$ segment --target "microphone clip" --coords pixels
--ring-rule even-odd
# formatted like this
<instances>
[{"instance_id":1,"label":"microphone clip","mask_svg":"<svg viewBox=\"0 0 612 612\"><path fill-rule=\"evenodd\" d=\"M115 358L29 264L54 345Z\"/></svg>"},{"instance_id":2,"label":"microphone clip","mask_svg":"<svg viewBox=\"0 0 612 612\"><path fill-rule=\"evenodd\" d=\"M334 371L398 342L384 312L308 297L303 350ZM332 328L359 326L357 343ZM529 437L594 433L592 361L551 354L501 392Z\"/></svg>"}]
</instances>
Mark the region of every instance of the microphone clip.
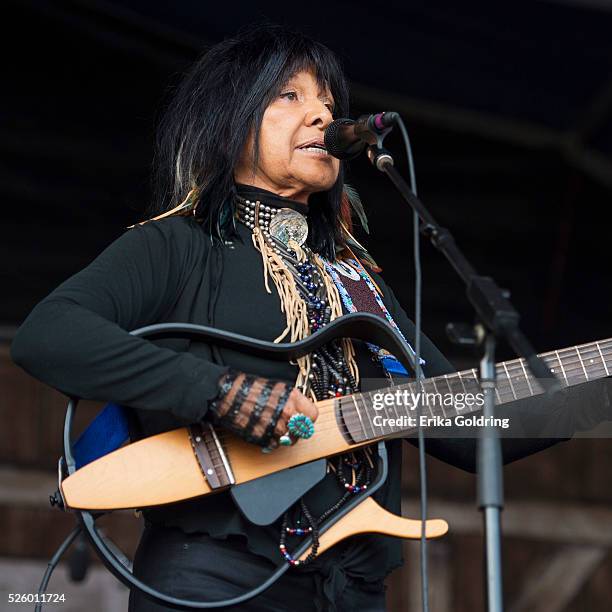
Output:
<instances>
[{"instance_id":1,"label":"microphone clip","mask_svg":"<svg viewBox=\"0 0 612 612\"><path fill-rule=\"evenodd\" d=\"M398 113L394 112L384 112L376 114L363 115L356 120L354 128L355 135L360 138L369 145L381 149L384 139L392 129L395 122L398 117Z\"/></svg>"},{"instance_id":2,"label":"microphone clip","mask_svg":"<svg viewBox=\"0 0 612 612\"><path fill-rule=\"evenodd\" d=\"M385 166L389 165L394 166L394 161L392 155L388 150L377 144L372 144L367 147L367 156L369 160L376 168L383 173ZM386 134L386 133L382 135L381 144ZM389 130L385 131L388 133Z\"/></svg>"}]
</instances>

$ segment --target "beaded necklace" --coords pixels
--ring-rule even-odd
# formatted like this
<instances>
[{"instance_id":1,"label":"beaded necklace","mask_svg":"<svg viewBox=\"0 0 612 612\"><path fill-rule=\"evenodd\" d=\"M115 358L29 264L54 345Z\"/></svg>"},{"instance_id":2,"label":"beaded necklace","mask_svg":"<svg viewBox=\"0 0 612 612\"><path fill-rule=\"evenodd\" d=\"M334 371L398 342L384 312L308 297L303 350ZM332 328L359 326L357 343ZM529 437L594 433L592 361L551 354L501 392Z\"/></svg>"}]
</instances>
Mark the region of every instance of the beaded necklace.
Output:
<instances>
[{"instance_id":1,"label":"beaded necklace","mask_svg":"<svg viewBox=\"0 0 612 612\"><path fill-rule=\"evenodd\" d=\"M287 296L282 280L286 283L292 281L299 295L303 308L293 307L293 312L299 315L305 315L309 334L325 326L331 319L333 309L338 316L339 302L332 308L337 289L335 284L329 281L324 260L304 244L307 232L307 222L298 212L287 209L279 209L238 197L237 218L253 231L253 241L264 259L264 267L281 263L291 277L273 277L285 308L282 298ZM342 492L340 499L318 517L313 516L302 498L300 504L302 520L298 519L294 525L290 525L290 511L285 512L282 520L279 548L281 554L291 566L305 565L316 557L319 546L319 526L351 497L366 490L372 480L374 470L369 449L360 449L329 461L329 466L334 472ZM359 386L351 343L343 339L336 339L312 352L306 378L302 390L309 393L316 401L355 393ZM295 559L288 549L287 538L298 538L312 534L313 542L311 553L303 560Z\"/></svg>"}]
</instances>

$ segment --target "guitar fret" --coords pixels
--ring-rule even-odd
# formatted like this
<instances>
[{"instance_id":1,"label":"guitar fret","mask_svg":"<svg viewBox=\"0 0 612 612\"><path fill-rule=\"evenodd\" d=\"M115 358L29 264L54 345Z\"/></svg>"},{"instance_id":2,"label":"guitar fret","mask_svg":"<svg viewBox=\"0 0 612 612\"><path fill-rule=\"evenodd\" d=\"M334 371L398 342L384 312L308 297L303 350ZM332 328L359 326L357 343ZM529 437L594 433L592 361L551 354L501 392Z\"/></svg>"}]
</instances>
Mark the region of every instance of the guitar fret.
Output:
<instances>
[{"instance_id":1,"label":"guitar fret","mask_svg":"<svg viewBox=\"0 0 612 612\"><path fill-rule=\"evenodd\" d=\"M549 369L551 373L555 375L555 378L559 379L559 371L563 372L562 371L560 361L554 354L546 357L545 362ZM556 358L556 362L554 361Z\"/></svg>"},{"instance_id":2,"label":"guitar fret","mask_svg":"<svg viewBox=\"0 0 612 612\"><path fill-rule=\"evenodd\" d=\"M451 385L451 380L450 382L451 377L447 374L445 374L444 377L445 381L446 379L446 384L451 395L454 395L455 393L453 390L453 385Z\"/></svg>"},{"instance_id":3,"label":"guitar fret","mask_svg":"<svg viewBox=\"0 0 612 612\"><path fill-rule=\"evenodd\" d=\"M455 374L449 375L445 374L444 376L446 379L451 395L455 396L458 393L462 391L460 390L466 388L458 373Z\"/></svg>"},{"instance_id":4,"label":"guitar fret","mask_svg":"<svg viewBox=\"0 0 612 612\"><path fill-rule=\"evenodd\" d=\"M430 414L430 416L434 417L435 415L434 409L431 405L427 397L426 398L426 404ZM431 390L427 392L427 390L424 383L423 386L425 390L427 395L432 394ZM429 383L433 383L433 379L431 379ZM434 405L435 407L435 403L434 401ZM422 382L425 383L425 381ZM435 394L435 390L434 393ZM434 396L435 399L435 395Z\"/></svg>"},{"instance_id":5,"label":"guitar fret","mask_svg":"<svg viewBox=\"0 0 612 612\"><path fill-rule=\"evenodd\" d=\"M563 349L561 352L561 357L566 377L569 381L568 384L576 384L585 381L584 370L580 359L573 358L578 354L575 346L569 349Z\"/></svg>"},{"instance_id":6,"label":"guitar fret","mask_svg":"<svg viewBox=\"0 0 612 612\"><path fill-rule=\"evenodd\" d=\"M442 404L441 402L440 407L442 410L442 417L443 415L445 419L447 415L446 412L446 410L444 408L444 398L442 398ZM443 377L446 382L447 386L448 384L448 379L446 376L446 374L445 373ZM452 397L453 394L452 389L450 393ZM442 397L442 393L440 393L440 397ZM449 388L450 390L450 385Z\"/></svg>"},{"instance_id":7,"label":"guitar fret","mask_svg":"<svg viewBox=\"0 0 612 612\"><path fill-rule=\"evenodd\" d=\"M601 343L598 343L598 348L602 357L602 360L604 364L604 368L606 371L607 375L611 375L609 374L608 373L608 363L607 358L608 358L612 357L611 353L610 355L610 350L605 348L604 346L605 354L602 354L601 348L599 348L599 347Z\"/></svg>"},{"instance_id":8,"label":"guitar fret","mask_svg":"<svg viewBox=\"0 0 612 612\"><path fill-rule=\"evenodd\" d=\"M383 432L378 434L384 436L387 433L393 433L393 427L388 424L389 414L389 408L383 401L383 407L384 415L383 424L379 425L375 425L373 421L376 415L372 415L371 410L370 412L364 398L362 396L362 401L364 408L367 412L374 431L374 427Z\"/></svg>"},{"instance_id":9,"label":"guitar fret","mask_svg":"<svg viewBox=\"0 0 612 612\"><path fill-rule=\"evenodd\" d=\"M396 401L393 401L391 406L384 406L385 415L387 419L382 427L385 427L390 433L394 433L397 429L396 425L389 423L394 419L398 418L397 403ZM397 385L392 388L397 390Z\"/></svg>"},{"instance_id":10,"label":"guitar fret","mask_svg":"<svg viewBox=\"0 0 612 612\"><path fill-rule=\"evenodd\" d=\"M530 396L533 394L530 380L526 373L525 367L522 359L517 359L504 363L505 370L511 382L512 386L513 395L516 395L516 399L520 399L524 397Z\"/></svg>"},{"instance_id":11,"label":"guitar fret","mask_svg":"<svg viewBox=\"0 0 612 612\"><path fill-rule=\"evenodd\" d=\"M399 419L400 419L400 416L397 409L397 403L395 402L393 402L393 409L395 413L396 418Z\"/></svg>"},{"instance_id":12,"label":"guitar fret","mask_svg":"<svg viewBox=\"0 0 612 612\"><path fill-rule=\"evenodd\" d=\"M366 431L360 411L355 398L355 394L354 394L349 397L351 397L355 407L360 424L364 434L364 436L368 437L367 431Z\"/></svg>"},{"instance_id":13,"label":"guitar fret","mask_svg":"<svg viewBox=\"0 0 612 612\"><path fill-rule=\"evenodd\" d=\"M473 393L481 391L479 375L478 371L474 368L469 371L472 375L472 378L468 378L468 393Z\"/></svg>"},{"instance_id":14,"label":"guitar fret","mask_svg":"<svg viewBox=\"0 0 612 612\"><path fill-rule=\"evenodd\" d=\"M556 356L559 363L559 367L561 368L562 374L565 380L566 385L569 385L568 379L564 368L563 364L559 355L559 350L555 351Z\"/></svg>"},{"instance_id":15,"label":"guitar fret","mask_svg":"<svg viewBox=\"0 0 612 612\"><path fill-rule=\"evenodd\" d=\"M582 358L580 354L579 348L576 345L575 349L577 354L584 373L585 377L588 382L589 378L589 377Z\"/></svg>"},{"instance_id":16,"label":"guitar fret","mask_svg":"<svg viewBox=\"0 0 612 612\"><path fill-rule=\"evenodd\" d=\"M597 341L596 343L595 343L600 356L603 363L606 374L606 376L610 376L606 362L604 358L601 350L600 345Z\"/></svg>"},{"instance_id":17,"label":"guitar fret","mask_svg":"<svg viewBox=\"0 0 612 612\"><path fill-rule=\"evenodd\" d=\"M367 417L368 422L373 433L374 437L378 437L376 431L375 426L382 430L382 435L386 434L384 428L382 425L378 426L374 425L372 416L367 406L364 401L363 395L361 393L361 400L364 405L364 410ZM383 402L383 407L386 413L386 409Z\"/></svg>"},{"instance_id":18,"label":"guitar fret","mask_svg":"<svg viewBox=\"0 0 612 612\"><path fill-rule=\"evenodd\" d=\"M387 419L389 418L389 414L388 412L386 403L383 401L383 406L382 408L385 414L385 418ZM379 425L375 427L378 427L383 430L383 436L385 432L384 427L386 426L380 425ZM374 427L373 419L374 419L376 415L371 419L373 425ZM365 410L367 411L367 404L366 406L364 401ZM388 421L389 420L385 421L388 422Z\"/></svg>"},{"instance_id":19,"label":"guitar fret","mask_svg":"<svg viewBox=\"0 0 612 612\"><path fill-rule=\"evenodd\" d=\"M532 388L528 373L525 367L524 359L520 359L519 361L523 371L526 380L529 387L530 396L534 396L533 388Z\"/></svg>"},{"instance_id":20,"label":"guitar fret","mask_svg":"<svg viewBox=\"0 0 612 612\"><path fill-rule=\"evenodd\" d=\"M464 381L461 375L461 372L458 372L457 374L462 386L464 392L468 392L466 390Z\"/></svg>"},{"instance_id":21,"label":"guitar fret","mask_svg":"<svg viewBox=\"0 0 612 612\"><path fill-rule=\"evenodd\" d=\"M451 395L455 395L454 394L449 378L449 376L448 374L444 374L443 376L447 384L449 391Z\"/></svg>"},{"instance_id":22,"label":"guitar fret","mask_svg":"<svg viewBox=\"0 0 612 612\"><path fill-rule=\"evenodd\" d=\"M409 397L413 398L417 387L416 388L416 383L410 383L408 386ZM412 405L409 405L407 400L406 405L403 407L405 412L408 417L413 413L412 409Z\"/></svg>"},{"instance_id":23,"label":"guitar fret","mask_svg":"<svg viewBox=\"0 0 612 612\"><path fill-rule=\"evenodd\" d=\"M505 362L502 363L502 364L512 392L512 395L516 401L517 397L510 375L509 377L508 369Z\"/></svg>"},{"instance_id":24,"label":"guitar fret","mask_svg":"<svg viewBox=\"0 0 612 612\"><path fill-rule=\"evenodd\" d=\"M424 404L429 411L431 417L435 416L434 415L432 411L431 407L425 396L428 392L425 386L426 379L425 381L424 379L419 381L420 386L421 384L422 393L421 398L421 402L422 406ZM424 397L425 401L422 401Z\"/></svg>"},{"instance_id":25,"label":"guitar fret","mask_svg":"<svg viewBox=\"0 0 612 612\"><path fill-rule=\"evenodd\" d=\"M444 404L442 395L439 391L435 381L435 378L432 378L431 381L434 388L435 393L440 396L440 406L442 413L443 416L446 417L446 413L444 409Z\"/></svg>"}]
</instances>

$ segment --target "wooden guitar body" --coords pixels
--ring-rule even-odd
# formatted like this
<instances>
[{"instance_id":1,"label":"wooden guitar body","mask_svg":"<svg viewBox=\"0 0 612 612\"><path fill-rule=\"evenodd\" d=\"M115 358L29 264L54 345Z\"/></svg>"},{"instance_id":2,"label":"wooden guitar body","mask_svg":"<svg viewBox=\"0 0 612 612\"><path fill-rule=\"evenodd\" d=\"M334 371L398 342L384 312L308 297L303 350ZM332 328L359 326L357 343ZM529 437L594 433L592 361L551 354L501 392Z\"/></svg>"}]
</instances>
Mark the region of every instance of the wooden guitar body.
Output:
<instances>
[{"instance_id":1,"label":"wooden guitar body","mask_svg":"<svg viewBox=\"0 0 612 612\"><path fill-rule=\"evenodd\" d=\"M154 506L178 502L225 490L227 486L214 488L210 486L196 457L188 428L182 428L153 436L125 446L81 468L62 482L61 487L65 503L69 508L85 510L113 510ZM262 453L260 448L224 431L223 446L226 460L231 467L235 484L240 484L301 464L348 451L364 444L350 444L341 433L336 420L332 401L318 402L319 416L316 426L317 434L308 440L300 440L292 447L280 447L268 454ZM371 498L364 498L363 502L348 513L321 536L319 554L344 538L361 533L378 533L404 538L421 538L421 521L399 517L387 511ZM426 521L426 536L430 538L442 536L449 530L446 521L437 519Z\"/></svg>"}]
</instances>

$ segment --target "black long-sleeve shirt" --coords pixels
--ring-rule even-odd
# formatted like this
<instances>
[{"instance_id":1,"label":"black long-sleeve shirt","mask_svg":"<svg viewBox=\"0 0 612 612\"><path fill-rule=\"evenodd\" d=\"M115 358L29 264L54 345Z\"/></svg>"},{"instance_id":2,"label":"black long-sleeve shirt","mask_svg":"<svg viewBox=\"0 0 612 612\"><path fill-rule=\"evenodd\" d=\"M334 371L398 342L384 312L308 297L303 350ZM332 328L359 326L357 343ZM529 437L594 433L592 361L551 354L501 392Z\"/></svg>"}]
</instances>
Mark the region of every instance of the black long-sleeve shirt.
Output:
<instances>
[{"instance_id":1,"label":"black long-sleeve shirt","mask_svg":"<svg viewBox=\"0 0 612 612\"><path fill-rule=\"evenodd\" d=\"M66 281L35 307L18 332L11 347L13 360L35 377L66 394L92 400L111 401L134 408L138 425L132 437L147 436L205 419L209 401L216 395L218 378L229 368L294 382L298 366L179 339L153 343L127 334L128 330L158 322L186 322L207 325L261 339L272 340L286 327L277 292L266 293L261 256L253 246L249 229L238 223L238 238L223 246L213 241L192 218L172 217L133 228L113 243L87 267ZM228 492L147 511L147 520L222 537L230 533L246 535L250 549L278 562L278 523L265 528L252 526L237 510ZM321 556L320 564L338 564L351 575L380 578L402 561L398 540L369 535L354 538ZM428 440L427 453L472 472L475 465L475 441L458 439ZM401 440L386 442L389 456L389 477L374 498L393 513L400 514ZM341 494L332 473L307 494L307 502L315 516L327 509ZM373 273L387 308L409 342L414 343L414 326L381 276ZM421 342L425 376L444 374L455 369L424 335ZM503 440L505 463L553 444L553 440L517 440ZM362 378L382 377L382 371L362 342L354 342ZM307 206L264 193L269 203L307 211ZM532 409L526 400L515 403L515 413ZM601 391L593 401L603 402ZM567 410L562 418L571 419Z\"/></svg>"}]
</instances>

